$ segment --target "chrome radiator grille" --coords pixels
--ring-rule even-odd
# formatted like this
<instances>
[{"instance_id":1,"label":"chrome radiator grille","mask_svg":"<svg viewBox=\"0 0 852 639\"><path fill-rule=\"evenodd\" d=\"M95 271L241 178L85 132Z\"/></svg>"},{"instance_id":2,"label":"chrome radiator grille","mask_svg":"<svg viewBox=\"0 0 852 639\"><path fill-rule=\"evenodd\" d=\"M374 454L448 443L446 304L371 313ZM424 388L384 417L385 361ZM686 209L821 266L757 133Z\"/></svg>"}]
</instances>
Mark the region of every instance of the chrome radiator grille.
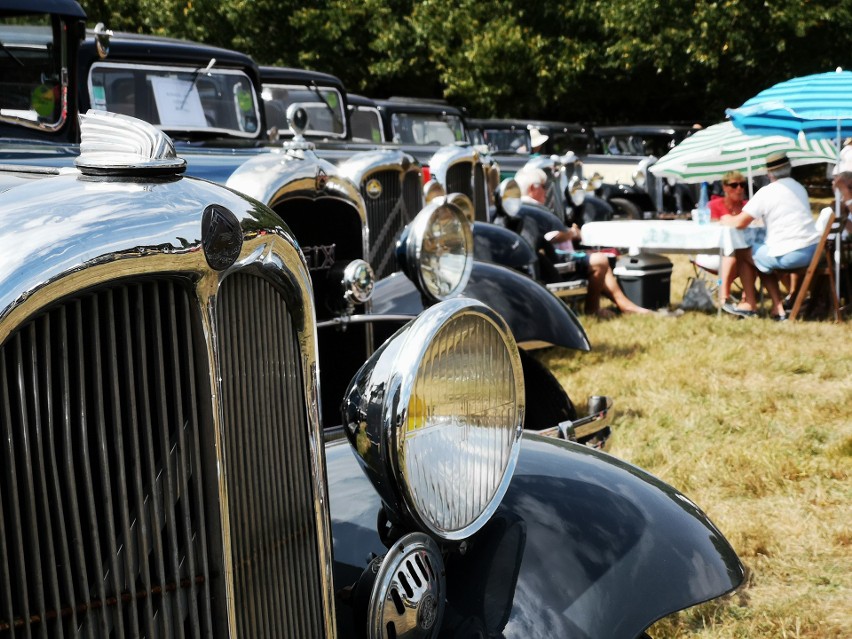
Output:
<instances>
[{"instance_id":1,"label":"chrome radiator grille","mask_svg":"<svg viewBox=\"0 0 852 639\"><path fill-rule=\"evenodd\" d=\"M399 172L394 170L385 170L369 175L364 179L377 179L382 187L381 195L374 199L365 193L368 223L370 232L369 243L369 260L378 278L386 277L396 270L394 251L395 244L403 228L410 220L410 214L407 210L402 199L402 189Z\"/></svg>"},{"instance_id":2,"label":"chrome radiator grille","mask_svg":"<svg viewBox=\"0 0 852 639\"><path fill-rule=\"evenodd\" d=\"M221 359L227 480L230 498L230 520L238 636L319 637L324 636L319 554L309 451L322 443L309 441L298 341L283 297L266 280L247 274L238 274L225 279L219 293L218 321L221 328Z\"/></svg>"},{"instance_id":3,"label":"chrome radiator grille","mask_svg":"<svg viewBox=\"0 0 852 639\"><path fill-rule=\"evenodd\" d=\"M488 204L487 200L485 172L487 168L481 164L476 164L473 172L474 176L473 197L475 220L482 222L488 222Z\"/></svg>"},{"instance_id":4,"label":"chrome radiator grille","mask_svg":"<svg viewBox=\"0 0 852 639\"><path fill-rule=\"evenodd\" d=\"M203 451L210 444L200 424L210 423L208 374L197 309L181 281L159 281L116 286L72 299L23 325L0 350L0 637L126 637L205 637L223 634L222 613L221 569L210 555L218 540L215 481L204 481Z\"/></svg>"},{"instance_id":5,"label":"chrome radiator grille","mask_svg":"<svg viewBox=\"0 0 852 639\"><path fill-rule=\"evenodd\" d=\"M445 187L448 194L457 192L466 195L473 201L474 197L472 179L472 167L470 162L458 162L450 167L447 171L446 176L446 183Z\"/></svg>"}]
</instances>

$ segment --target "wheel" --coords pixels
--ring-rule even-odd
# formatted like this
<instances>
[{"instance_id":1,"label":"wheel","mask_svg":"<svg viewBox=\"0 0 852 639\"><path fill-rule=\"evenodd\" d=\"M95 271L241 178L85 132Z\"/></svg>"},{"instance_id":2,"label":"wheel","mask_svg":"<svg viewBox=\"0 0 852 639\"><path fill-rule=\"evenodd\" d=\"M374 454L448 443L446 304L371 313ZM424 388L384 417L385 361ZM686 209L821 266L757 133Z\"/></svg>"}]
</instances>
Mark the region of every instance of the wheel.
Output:
<instances>
[{"instance_id":1,"label":"wheel","mask_svg":"<svg viewBox=\"0 0 852 639\"><path fill-rule=\"evenodd\" d=\"M531 430L539 430L552 427L563 421L577 419L577 411L564 388L550 371L534 357L521 349L520 353L524 375L526 407L525 428Z\"/></svg>"},{"instance_id":2,"label":"wheel","mask_svg":"<svg viewBox=\"0 0 852 639\"><path fill-rule=\"evenodd\" d=\"M612 219L633 219L638 220L643 218L641 209L636 204L629 200L621 198L611 198L609 201L614 210Z\"/></svg>"}]
</instances>

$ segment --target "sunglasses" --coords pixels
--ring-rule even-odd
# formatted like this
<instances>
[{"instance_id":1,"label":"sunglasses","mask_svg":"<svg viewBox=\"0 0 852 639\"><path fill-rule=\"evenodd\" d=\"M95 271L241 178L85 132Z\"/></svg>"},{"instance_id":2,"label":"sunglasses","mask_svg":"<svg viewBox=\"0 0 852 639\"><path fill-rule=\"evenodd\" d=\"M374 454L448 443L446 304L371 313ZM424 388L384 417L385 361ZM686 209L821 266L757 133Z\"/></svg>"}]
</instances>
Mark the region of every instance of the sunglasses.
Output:
<instances>
[{"instance_id":1,"label":"sunglasses","mask_svg":"<svg viewBox=\"0 0 852 639\"><path fill-rule=\"evenodd\" d=\"M725 186L728 186L732 188L741 188L745 189L747 185L748 184L744 181L740 182L730 182L725 184Z\"/></svg>"}]
</instances>

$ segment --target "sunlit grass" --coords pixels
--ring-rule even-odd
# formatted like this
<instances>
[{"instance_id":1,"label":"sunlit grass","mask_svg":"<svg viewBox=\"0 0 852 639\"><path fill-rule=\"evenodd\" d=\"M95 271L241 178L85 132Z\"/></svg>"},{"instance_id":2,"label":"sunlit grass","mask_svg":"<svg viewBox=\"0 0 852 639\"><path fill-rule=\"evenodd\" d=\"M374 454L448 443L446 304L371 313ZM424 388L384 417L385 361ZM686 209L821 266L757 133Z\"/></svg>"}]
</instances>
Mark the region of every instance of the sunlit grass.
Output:
<instances>
[{"instance_id":1,"label":"sunlit grass","mask_svg":"<svg viewBox=\"0 0 852 639\"><path fill-rule=\"evenodd\" d=\"M691 497L723 531L749 570L747 582L735 595L694 608L656 624L650 632L655 639L679 637L725 638L760 637L852 637L852 337L852 322L774 322L689 313L679 318L624 316L608 321L581 317L594 349L589 354L554 348L541 354L579 404L590 394L609 394L616 400L611 453L649 470ZM685 256L670 256L675 263L671 302L678 303L691 268Z\"/></svg>"}]
</instances>

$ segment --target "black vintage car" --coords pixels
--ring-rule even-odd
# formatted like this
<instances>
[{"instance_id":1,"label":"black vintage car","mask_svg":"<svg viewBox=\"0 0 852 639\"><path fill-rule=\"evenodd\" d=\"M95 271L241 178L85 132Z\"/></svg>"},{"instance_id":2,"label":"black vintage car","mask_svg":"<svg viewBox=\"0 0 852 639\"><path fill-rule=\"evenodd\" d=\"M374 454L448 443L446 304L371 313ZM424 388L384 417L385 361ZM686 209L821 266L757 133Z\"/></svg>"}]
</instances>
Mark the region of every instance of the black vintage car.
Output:
<instances>
[{"instance_id":1,"label":"black vintage car","mask_svg":"<svg viewBox=\"0 0 852 639\"><path fill-rule=\"evenodd\" d=\"M603 178L602 195L611 201L616 198L622 215L630 218L655 217L662 213L670 214L691 211L695 204L695 194L689 186L678 183L670 184L667 179L654 176L648 169L672 148L695 130L690 125L624 125L620 126L594 126L594 148L583 159L584 170L599 173Z\"/></svg>"},{"instance_id":2,"label":"black vintage car","mask_svg":"<svg viewBox=\"0 0 852 639\"><path fill-rule=\"evenodd\" d=\"M0 176L0 455L0 637L444 637L503 636L639 637L657 618L728 592L743 580L743 568L722 534L687 497L633 466L571 441L524 432L525 380L515 338L500 314L467 297L448 299L428 308L369 357L337 398L341 427L323 432L320 408L330 390L320 382L318 306L311 260L279 212L232 189L190 176L171 139L149 123L121 114L95 111L81 117L81 146L63 167L38 162L55 154L65 157L65 145L3 137ZM20 126L45 138L68 127L67 112L46 109L46 85L59 102L73 84L74 69L62 44L82 37L83 11L71 0L0 2L0 117L6 135ZM280 204L322 214L325 202ZM553 423L555 432L580 425Z\"/></svg>"},{"instance_id":3,"label":"black vintage car","mask_svg":"<svg viewBox=\"0 0 852 639\"><path fill-rule=\"evenodd\" d=\"M406 276L394 280L407 282L420 307L385 299L397 287L375 286L375 281L398 271L395 244L405 226L412 223L423 206L419 165L401 150L350 144L345 125L335 134L334 117L328 116L328 126L310 127L311 121L320 126L335 95L345 123L345 94L337 90L330 75L282 69L273 85L262 90L272 93L289 86L304 121L281 147L267 140L259 70L250 58L240 53L169 38L109 33L100 28L91 31L66 54L77 63L70 81L77 89L77 100L82 110L109 111L139 116L174 137L176 146L187 163L187 174L217 182L260 200L278 213L294 233L309 264L321 332L319 350L323 383L333 398L340 394L364 358L405 322L429 304L462 292L490 302L505 316L519 342L528 345L552 344L588 350L588 340L575 316L541 287L512 271L484 263L460 268L426 250ZM48 145L21 158L19 162L70 169L77 154L75 145ZM336 139L340 144L319 156L306 136ZM322 405L324 422L339 424L338 399ZM530 376L550 376L531 356L523 355ZM18 127L9 133L31 147L33 127ZM578 417L567 395L558 410L564 420ZM71 127L53 132L57 141L74 142L77 133ZM450 218L461 214L449 206L427 211L426 218L451 211ZM531 413L528 426L545 425ZM20 157L11 147L6 157ZM461 263L472 257L470 246ZM542 384L530 384L532 393Z\"/></svg>"}]
</instances>

